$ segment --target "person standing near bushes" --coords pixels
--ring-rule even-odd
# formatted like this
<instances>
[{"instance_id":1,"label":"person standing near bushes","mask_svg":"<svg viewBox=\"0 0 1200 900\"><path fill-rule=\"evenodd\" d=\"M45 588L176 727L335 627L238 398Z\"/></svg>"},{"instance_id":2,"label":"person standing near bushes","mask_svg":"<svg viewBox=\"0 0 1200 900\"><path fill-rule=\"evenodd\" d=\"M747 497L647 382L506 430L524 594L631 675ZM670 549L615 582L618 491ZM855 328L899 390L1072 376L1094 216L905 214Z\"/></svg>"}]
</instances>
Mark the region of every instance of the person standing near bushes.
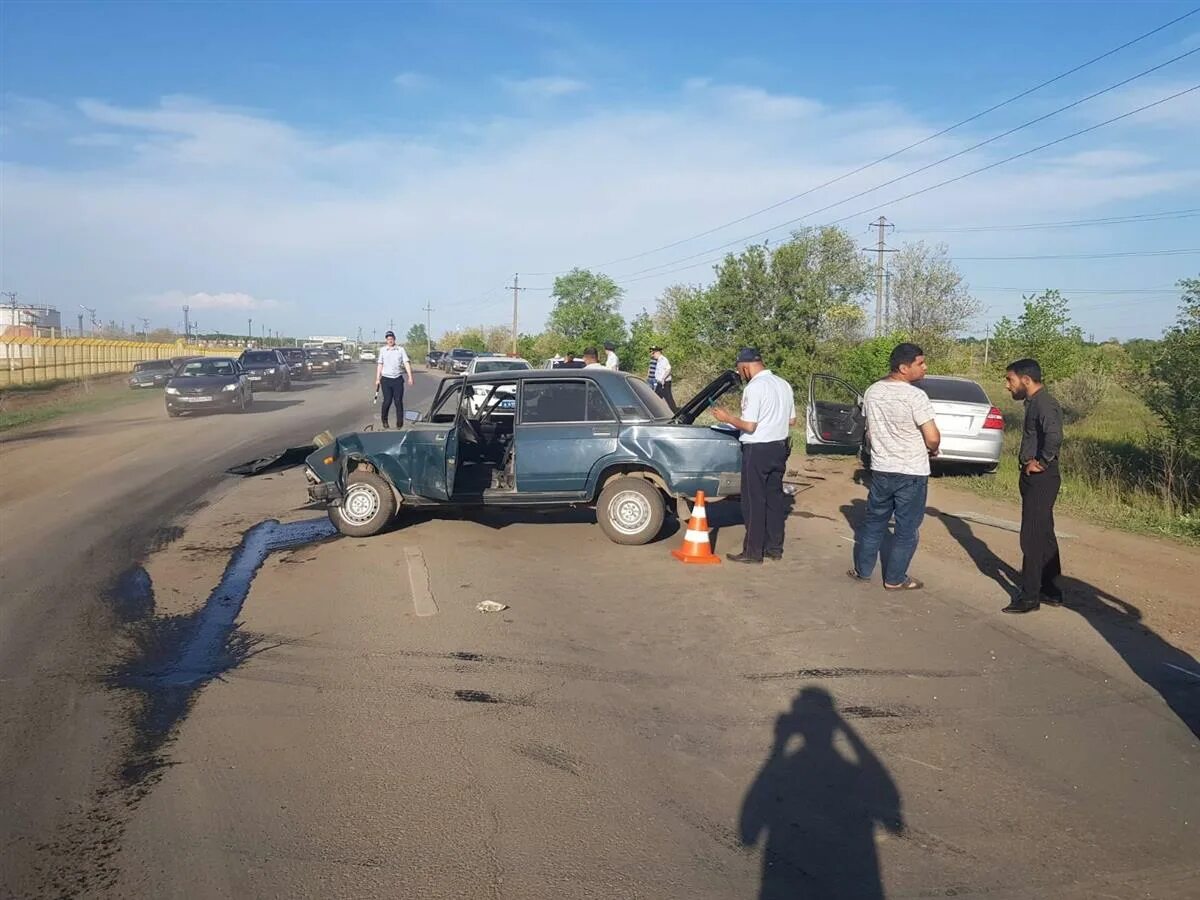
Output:
<instances>
[{"instance_id":1,"label":"person standing near bushes","mask_svg":"<svg viewBox=\"0 0 1200 900\"><path fill-rule=\"evenodd\" d=\"M1020 615L1037 610L1043 602L1056 607L1063 603L1063 594L1056 582L1061 573L1061 564L1055 529L1053 510L1061 485L1058 457L1063 438L1063 419L1060 404L1044 387L1040 364L1035 359L1025 358L1011 363L1006 369L1005 384L1013 399L1024 401L1025 413L1019 456L1020 471L1019 488L1022 504L1020 543L1023 556L1020 595L1001 611Z\"/></svg>"}]
</instances>

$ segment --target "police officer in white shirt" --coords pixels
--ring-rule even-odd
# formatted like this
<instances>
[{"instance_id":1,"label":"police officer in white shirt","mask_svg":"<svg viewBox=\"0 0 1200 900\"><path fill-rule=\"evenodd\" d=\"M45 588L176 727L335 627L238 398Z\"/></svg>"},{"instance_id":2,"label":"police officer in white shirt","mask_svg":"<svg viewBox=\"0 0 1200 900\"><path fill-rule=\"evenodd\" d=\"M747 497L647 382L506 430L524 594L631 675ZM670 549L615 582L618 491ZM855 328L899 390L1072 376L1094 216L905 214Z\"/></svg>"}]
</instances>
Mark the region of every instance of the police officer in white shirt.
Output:
<instances>
[{"instance_id":1,"label":"police officer in white shirt","mask_svg":"<svg viewBox=\"0 0 1200 900\"><path fill-rule=\"evenodd\" d=\"M782 558L787 511L782 481L790 451L790 429L796 422L794 394L790 384L767 370L757 349L744 347L737 355L737 371L746 384L743 392L740 418L717 407L711 410L715 419L740 429L742 449L741 504L746 532L742 553L726 555L730 561L760 565L764 559L777 560Z\"/></svg>"},{"instance_id":2,"label":"police officer in white shirt","mask_svg":"<svg viewBox=\"0 0 1200 900\"><path fill-rule=\"evenodd\" d=\"M381 422L384 429L389 429L389 411L394 401L397 415L397 427L404 427L404 416L403 401L405 381L401 374L406 375L408 386L414 383L410 361L407 353L402 346L397 345L394 332L389 330L385 333L386 346L379 350L375 388L376 392L383 391L383 403L381 409Z\"/></svg>"},{"instance_id":3,"label":"police officer in white shirt","mask_svg":"<svg viewBox=\"0 0 1200 900\"><path fill-rule=\"evenodd\" d=\"M615 344L611 341L606 341L603 345L606 352L606 359L604 363L605 368L615 371L619 370L619 359L615 351Z\"/></svg>"},{"instance_id":4,"label":"police officer in white shirt","mask_svg":"<svg viewBox=\"0 0 1200 900\"><path fill-rule=\"evenodd\" d=\"M656 393L666 402L673 413L678 413L678 407L674 399L672 389L672 369L670 361L662 352L662 347L657 345L650 348L652 358L654 362L651 377L652 386Z\"/></svg>"}]
</instances>

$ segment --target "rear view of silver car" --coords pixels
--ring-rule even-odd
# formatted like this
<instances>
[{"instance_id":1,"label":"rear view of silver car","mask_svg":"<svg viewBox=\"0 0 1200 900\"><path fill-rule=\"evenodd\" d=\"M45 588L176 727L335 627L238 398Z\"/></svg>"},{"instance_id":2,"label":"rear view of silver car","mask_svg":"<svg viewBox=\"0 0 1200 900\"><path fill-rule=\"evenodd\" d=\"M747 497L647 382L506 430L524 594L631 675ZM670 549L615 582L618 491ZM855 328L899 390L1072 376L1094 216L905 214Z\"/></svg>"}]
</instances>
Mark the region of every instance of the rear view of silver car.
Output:
<instances>
[{"instance_id":1,"label":"rear view of silver car","mask_svg":"<svg viewBox=\"0 0 1200 900\"><path fill-rule=\"evenodd\" d=\"M1000 410L992 405L983 388L978 383L966 378L945 376L929 376L914 384L929 396L941 438L939 454L933 461L933 469L970 468L985 472L995 471L1002 451L1004 421ZM860 389L832 375L816 374L810 377L808 406L806 413L806 442L810 450L821 448L844 452L858 452L869 467L869 442L866 436Z\"/></svg>"},{"instance_id":2,"label":"rear view of silver car","mask_svg":"<svg viewBox=\"0 0 1200 900\"><path fill-rule=\"evenodd\" d=\"M936 464L970 465L988 472L994 471L1000 460L1002 449L1004 421L1000 410L993 406L982 386L966 378L943 376L929 376L914 384L928 394L935 413L935 421L941 434L941 442Z\"/></svg>"}]
</instances>

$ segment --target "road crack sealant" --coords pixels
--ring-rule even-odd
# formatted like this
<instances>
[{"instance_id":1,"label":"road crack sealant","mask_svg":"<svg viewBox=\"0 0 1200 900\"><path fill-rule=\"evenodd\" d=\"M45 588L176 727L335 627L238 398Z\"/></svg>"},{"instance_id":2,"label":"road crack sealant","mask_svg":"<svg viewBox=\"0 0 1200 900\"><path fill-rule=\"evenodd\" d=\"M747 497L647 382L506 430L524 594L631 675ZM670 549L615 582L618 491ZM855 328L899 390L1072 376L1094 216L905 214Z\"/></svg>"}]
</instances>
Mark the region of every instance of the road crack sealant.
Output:
<instances>
[{"instance_id":1,"label":"road crack sealant","mask_svg":"<svg viewBox=\"0 0 1200 900\"><path fill-rule=\"evenodd\" d=\"M39 866L48 888L68 897L112 888L119 874L115 860L129 817L173 763L165 752L205 684L233 669L262 649L263 638L240 631L238 620L256 574L270 554L337 538L336 529L326 518L287 523L267 519L246 531L226 566L221 579L198 610L184 615L154 616L154 587L144 565L136 565L120 577L109 595L119 619L128 625L135 645L128 657L110 672L108 685L133 695L129 715L131 731L110 782L94 792L85 810L49 841L37 847L43 859Z\"/></svg>"}]
</instances>

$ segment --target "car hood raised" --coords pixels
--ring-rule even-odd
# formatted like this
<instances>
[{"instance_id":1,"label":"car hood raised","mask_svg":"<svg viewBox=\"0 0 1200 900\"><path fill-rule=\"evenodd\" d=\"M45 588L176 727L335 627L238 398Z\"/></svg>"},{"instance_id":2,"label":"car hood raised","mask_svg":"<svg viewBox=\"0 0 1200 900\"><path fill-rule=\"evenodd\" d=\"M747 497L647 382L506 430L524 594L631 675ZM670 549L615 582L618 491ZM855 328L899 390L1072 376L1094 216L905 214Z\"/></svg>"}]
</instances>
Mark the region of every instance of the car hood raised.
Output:
<instances>
[{"instance_id":1,"label":"car hood raised","mask_svg":"<svg viewBox=\"0 0 1200 900\"><path fill-rule=\"evenodd\" d=\"M693 397L680 407L677 414L669 421L680 424L691 424L705 411L711 407L725 394L740 383L740 378L734 370L726 370Z\"/></svg>"}]
</instances>

